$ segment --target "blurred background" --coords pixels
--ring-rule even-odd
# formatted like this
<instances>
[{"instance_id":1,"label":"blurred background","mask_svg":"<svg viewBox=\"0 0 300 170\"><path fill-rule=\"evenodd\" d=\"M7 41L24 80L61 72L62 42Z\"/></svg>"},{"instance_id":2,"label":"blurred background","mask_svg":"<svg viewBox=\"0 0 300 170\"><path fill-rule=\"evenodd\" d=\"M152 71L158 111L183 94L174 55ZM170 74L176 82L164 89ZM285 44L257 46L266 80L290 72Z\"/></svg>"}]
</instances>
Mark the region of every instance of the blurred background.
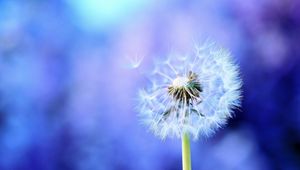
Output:
<instances>
[{"instance_id":1,"label":"blurred background","mask_svg":"<svg viewBox=\"0 0 300 170\"><path fill-rule=\"evenodd\" d=\"M146 86L145 75L150 69L154 61L171 53L184 54L190 51L195 43L210 39L230 50L241 69L241 75L244 81L243 92L243 106L228 123L226 127L220 130L212 137L192 142L192 160L193 170L300 170L300 9L300 1L296 0L192 0L188 1L180 0L55 0L51 1L35 0L20 1L14 0L0 0L0 170L7 170L181 170L181 141L177 139L167 139L163 141L154 136L140 123L135 110L138 89Z\"/></svg>"}]
</instances>

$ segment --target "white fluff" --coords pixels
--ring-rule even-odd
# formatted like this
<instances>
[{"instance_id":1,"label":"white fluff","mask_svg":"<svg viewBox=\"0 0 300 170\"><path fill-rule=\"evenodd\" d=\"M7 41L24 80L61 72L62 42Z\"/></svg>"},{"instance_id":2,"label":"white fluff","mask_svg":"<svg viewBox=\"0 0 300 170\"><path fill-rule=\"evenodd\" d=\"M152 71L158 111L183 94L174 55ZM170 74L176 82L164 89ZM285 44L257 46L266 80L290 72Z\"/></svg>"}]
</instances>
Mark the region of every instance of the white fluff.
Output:
<instances>
[{"instance_id":1,"label":"white fluff","mask_svg":"<svg viewBox=\"0 0 300 170\"><path fill-rule=\"evenodd\" d=\"M149 78L152 83L148 89L142 90L139 91L139 108L140 116L143 122L150 127L150 130L156 135L162 138L171 137L176 137L180 138L187 131L195 140L201 135L208 135L226 123L227 118L231 117L234 108L240 106L241 91L240 90L242 84L239 75L238 67L232 61L230 53L224 49L218 48L213 44L207 44L196 49L195 55L185 56L171 56L161 63L157 63L153 73ZM203 91L200 95L201 99L200 103L193 105L188 105L187 108L181 109L181 108L176 111L171 111L167 119L163 119L162 113L178 104L168 93L168 86L175 82L176 84L185 83L182 79L176 81L176 77L187 75L189 71L191 71L197 74ZM202 116L198 114L190 114L187 116L177 112L189 112L192 108L203 114Z\"/></svg>"}]
</instances>

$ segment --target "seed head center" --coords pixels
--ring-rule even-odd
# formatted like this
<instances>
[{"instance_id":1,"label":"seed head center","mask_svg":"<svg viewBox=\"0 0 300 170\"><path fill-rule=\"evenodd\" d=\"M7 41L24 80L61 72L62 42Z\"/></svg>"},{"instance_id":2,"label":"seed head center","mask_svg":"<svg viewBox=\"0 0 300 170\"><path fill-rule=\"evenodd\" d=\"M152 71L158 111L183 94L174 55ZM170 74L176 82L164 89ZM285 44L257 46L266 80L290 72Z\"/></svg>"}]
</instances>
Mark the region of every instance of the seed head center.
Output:
<instances>
[{"instance_id":1,"label":"seed head center","mask_svg":"<svg viewBox=\"0 0 300 170\"><path fill-rule=\"evenodd\" d=\"M172 83L168 88L168 92L171 97L172 95L172 98L178 101L183 102L189 104L192 102L201 102L200 95L201 91L202 93L202 88L198 79L198 75L191 71L185 76L178 76L174 79Z\"/></svg>"},{"instance_id":2,"label":"seed head center","mask_svg":"<svg viewBox=\"0 0 300 170\"><path fill-rule=\"evenodd\" d=\"M172 86L176 88L181 88L187 86L189 82L189 79L187 77L183 77L179 76L173 80Z\"/></svg>"}]
</instances>

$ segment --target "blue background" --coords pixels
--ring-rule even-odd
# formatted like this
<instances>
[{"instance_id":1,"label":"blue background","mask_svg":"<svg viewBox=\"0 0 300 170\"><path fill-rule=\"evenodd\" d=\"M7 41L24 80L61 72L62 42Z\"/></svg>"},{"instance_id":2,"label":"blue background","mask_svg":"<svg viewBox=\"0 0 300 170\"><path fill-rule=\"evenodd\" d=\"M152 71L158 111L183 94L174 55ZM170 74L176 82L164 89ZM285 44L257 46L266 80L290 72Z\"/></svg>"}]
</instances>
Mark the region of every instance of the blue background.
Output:
<instances>
[{"instance_id":1,"label":"blue background","mask_svg":"<svg viewBox=\"0 0 300 170\"><path fill-rule=\"evenodd\" d=\"M241 75L244 82L242 107L229 122L227 126L220 130L212 137L191 142L193 170L296 170L300 168L300 1L294 0L203 0L199 1L169 0L164 1L158 0L149 1L141 0L60 0L47 1L37 0L18 1L14 0L0 0L0 170L142 170L181 170L181 144L179 139L167 139L163 141L155 137L140 123L136 111L137 90L145 86L145 75L151 68L153 61L171 53L184 54L192 50L194 44L210 39L230 50L241 69Z\"/></svg>"}]
</instances>

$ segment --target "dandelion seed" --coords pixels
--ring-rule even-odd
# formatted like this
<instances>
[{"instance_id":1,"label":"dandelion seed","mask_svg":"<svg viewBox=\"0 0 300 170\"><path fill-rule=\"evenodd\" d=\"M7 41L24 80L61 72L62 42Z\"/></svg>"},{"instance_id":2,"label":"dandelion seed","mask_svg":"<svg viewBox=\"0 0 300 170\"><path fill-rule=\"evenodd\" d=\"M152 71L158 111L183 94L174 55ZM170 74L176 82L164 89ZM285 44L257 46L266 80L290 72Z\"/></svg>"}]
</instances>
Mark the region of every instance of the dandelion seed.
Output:
<instances>
[{"instance_id":1,"label":"dandelion seed","mask_svg":"<svg viewBox=\"0 0 300 170\"><path fill-rule=\"evenodd\" d=\"M201 135L210 135L218 128L225 124L227 119L232 115L233 109L240 106L241 88L241 82L237 65L232 61L230 53L222 48L218 48L212 43L201 46L197 46L195 54L188 56L178 56L170 57L164 61L157 64L154 70L156 74L152 74L149 78L151 81L156 82L154 86L140 92L139 111L144 123L148 125L150 130L156 135L162 138L171 137L176 137L180 138L187 134L196 139Z\"/></svg>"},{"instance_id":2,"label":"dandelion seed","mask_svg":"<svg viewBox=\"0 0 300 170\"><path fill-rule=\"evenodd\" d=\"M128 67L132 69L134 69L138 68L141 64L144 58L143 56L138 55L134 55L129 57L128 55L126 58L128 62Z\"/></svg>"}]
</instances>

